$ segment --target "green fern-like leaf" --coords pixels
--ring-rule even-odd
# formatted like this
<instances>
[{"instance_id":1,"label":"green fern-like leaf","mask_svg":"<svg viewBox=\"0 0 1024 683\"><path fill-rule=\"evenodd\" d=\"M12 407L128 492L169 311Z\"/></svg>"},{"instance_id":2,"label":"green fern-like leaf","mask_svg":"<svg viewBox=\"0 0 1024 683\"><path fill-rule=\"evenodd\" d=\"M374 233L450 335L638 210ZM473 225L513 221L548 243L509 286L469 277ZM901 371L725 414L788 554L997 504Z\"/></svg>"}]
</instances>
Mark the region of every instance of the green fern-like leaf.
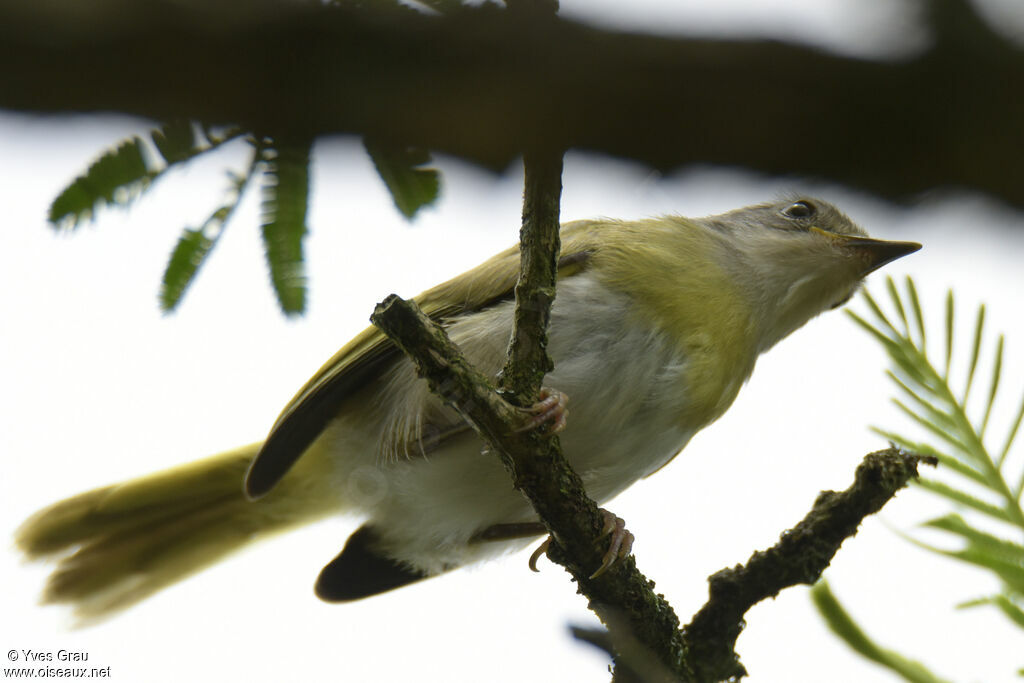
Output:
<instances>
[{"instance_id":1,"label":"green fern-like leaf","mask_svg":"<svg viewBox=\"0 0 1024 683\"><path fill-rule=\"evenodd\" d=\"M1011 524L1015 523L1013 517L1002 507L982 499L961 489L943 482L928 478L924 478L915 483L922 488L943 497L958 506L978 512L990 518Z\"/></svg>"},{"instance_id":2,"label":"green fern-like leaf","mask_svg":"<svg viewBox=\"0 0 1024 683\"><path fill-rule=\"evenodd\" d=\"M200 152L203 145L197 137L196 129L190 121L184 120L179 120L165 124L159 128L152 131L151 136L154 144L168 165L184 161L191 158Z\"/></svg>"},{"instance_id":3,"label":"green fern-like leaf","mask_svg":"<svg viewBox=\"0 0 1024 683\"><path fill-rule=\"evenodd\" d=\"M86 172L70 183L53 201L49 210L48 219L56 228L73 229L86 220L93 218L99 206L125 206L145 191L172 167L211 151L242 134L241 130L232 127L219 136L202 136L190 121L175 121L154 129L150 136L164 163L147 155L142 138L134 137L121 143L115 148L106 152L90 165Z\"/></svg>"},{"instance_id":4,"label":"green fern-like leaf","mask_svg":"<svg viewBox=\"0 0 1024 683\"><path fill-rule=\"evenodd\" d=\"M202 227L198 229L186 228L176 244L164 273L159 297L161 309L165 312L170 312L176 309L188 287L192 282L197 272L214 245L214 241Z\"/></svg>"},{"instance_id":5,"label":"green fern-like leaf","mask_svg":"<svg viewBox=\"0 0 1024 683\"><path fill-rule=\"evenodd\" d=\"M831 591L826 581L822 580L811 588L811 599L831 630L859 654L913 683L945 683L945 679L939 678L920 663L907 658L874 642L855 621L851 615L845 610Z\"/></svg>"},{"instance_id":6,"label":"green fern-like leaf","mask_svg":"<svg viewBox=\"0 0 1024 683\"><path fill-rule=\"evenodd\" d=\"M955 514L949 514L926 522L922 525L929 527L942 530L960 537L967 542L968 546L986 550L986 554L1003 559L1007 562L1020 568L1024 573L1024 545L997 536L972 526L959 515Z\"/></svg>"},{"instance_id":7,"label":"green fern-like leaf","mask_svg":"<svg viewBox=\"0 0 1024 683\"><path fill-rule=\"evenodd\" d=\"M304 312L306 299L306 283L303 255L303 241L307 232L306 221L309 186L309 169L312 142L273 141L267 140L260 146L260 154L264 165L262 235L272 283L281 308L288 316Z\"/></svg>"},{"instance_id":8,"label":"green fern-like leaf","mask_svg":"<svg viewBox=\"0 0 1024 683\"><path fill-rule=\"evenodd\" d=\"M1024 519L1021 506L1024 472L1012 476L1009 452L1024 418L1023 400L999 450L990 450L986 439L1002 380L1005 339L999 335L993 351L987 389L981 398L971 389L980 383L982 350L985 345L985 307L978 307L970 346L966 350L965 376L958 391L952 386L951 371L955 365L955 303L952 291L945 298L945 350L937 367L926 349L926 326L915 284L908 277L904 295L890 278L886 286L895 316L889 316L867 291L864 297L873 321L850 311L852 319L875 338L887 352L894 366L888 373L897 391L896 407L927 433L926 439L912 439L894 430L874 428L875 432L904 448L936 457L949 476L946 481L921 477L917 486L942 498L967 516L950 513L923 523L927 527L947 534L962 544L957 550L942 548L906 534L900 534L921 548L973 565L995 576L1002 585L1001 593L960 603L961 608L992 605L1018 627L1024 628ZM811 591L817 607L834 631L854 649L911 681L924 681L916 664L873 644L845 612L823 584ZM990 529L1006 529L1005 536ZM906 311L913 312L913 326ZM1023 462L1014 465L1024 471Z\"/></svg>"},{"instance_id":9,"label":"green fern-like leaf","mask_svg":"<svg viewBox=\"0 0 1024 683\"><path fill-rule=\"evenodd\" d=\"M141 138L135 137L120 143L115 149L107 151L91 164L85 173L77 178L56 197L50 206L48 219L55 227L69 229L77 227L82 221L92 218L98 205L125 205L152 181L152 172L145 161Z\"/></svg>"},{"instance_id":10,"label":"green fern-like leaf","mask_svg":"<svg viewBox=\"0 0 1024 683\"><path fill-rule=\"evenodd\" d=\"M985 440L1002 383L1005 337L998 336L991 354L991 366L983 395L971 389L981 383L986 314L985 306L978 307L970 344L965 350L965 375L959 391L952 386L951 371L954 365L956 305L952 291L945 298L945 352L937 368L925 349L925 323L913 281L908 278L903 296L890 278L887 287L893 308L903 325L898 329L869 292L864 295L874 322L851 312L853 319L882 343L895 367L888 373L900 396L894 404L931 437L922 442L912 440L892 430L875 430L902 446L934 454L950 475L944 482L924 477L917 482L920 487L947 500L953 507L1012 533L1012 538L993 534L987 528L953 513L927 522L926 526L948 533L964 544L960 550L946 550L911 538L917 545L987 570L1001 580L1009 606L1024 601L1024 548L1019 539L1024 538L1024 513L1021 506L1024 472L1012 476L1011 467L1024 468L1021 463L1010 463L1009 453L1024 416L1023 400L1000 448L991 450ZM912 335L905 310L915 311L916 335ZM991 602L1013 619L1016 613L997 602Z\"/></svg>"},{"instance_id":11,"label":"green fern-like leaf","mask_svg":"<svg viewBox=\"0 0 1024 683\"><path fill-rule=\"evenodd\" d=\"M992 598L992 603L997 607L1010 619L1024 630L1024 608L1010 596L1004 595L999 595Z\"/></svg>"},{"instance_id":12,"label":"green fern-like leaf","mask_svg":"<svg viewBox=\"0 0 1024 683\"><path fill-rule=\"evenodd\" d=\"M419 148L395 146L367 139L363 143L379 174L387 186L397 208L408 219L412 219L421 208L432 204L438 199L440 187L439 174L436 170L422 167L432 161L428 151Z\"/></svg>"},{"instance_id":13,"label":"green fern-like leaf","mask_svg":"<svg viewBox=\"0 0 1024 683\"><path fill-rule=\"evenodd\" d=\"M199 270L221 237L228 221L238 206L249 182L254 174L259 159L256 151L245 175L229 174L231 183L226 201L212 213L198 229L186 228L176 244L164 273L159 297L161 309L166 313L174 311L183 299L185 293L195 278Z\"/></svg>"},{"instance_id":14,"label":"green fern-like leaf","mask_svg":"<svg viewBox=\"0 0 1024 683\"><path fill-rule=\"evenodd\" d=\"M915 341L907 331L897 331L869 292L864 295L876 320L873 324L853 313L855 321L879 339L895 364L895 368L889 373L903 399L896 399L897 405L905 414L930 433L933 438L944 442L949 458L959 462L951 470L964 476L966 488L977 487L981 497L971 494L961 485L922 483L930 490L954 502L1011 525L1024 533L1024 515L1019 502L1021 485L1010 486L1006 458L1024 413L1023 401L1004 445L995 458L984 441L998 393L1003 362L1005 340L1001 335L995 345L988 388L979 411L982 417L974 421L970 416L971 390L975 383L984 344L985 307L978 308L968 357L966 374L961 391L956 392L950 383L950 369L953 363L955 304L951 291L947 296L945 321L946 349L941 371L933 364L924 347L924 323L913 282L908 277L907 294L920 321L920 341ZM890 280L888 289L897 313L907 308L895 286Z\"/></svg>"}]
</instances>

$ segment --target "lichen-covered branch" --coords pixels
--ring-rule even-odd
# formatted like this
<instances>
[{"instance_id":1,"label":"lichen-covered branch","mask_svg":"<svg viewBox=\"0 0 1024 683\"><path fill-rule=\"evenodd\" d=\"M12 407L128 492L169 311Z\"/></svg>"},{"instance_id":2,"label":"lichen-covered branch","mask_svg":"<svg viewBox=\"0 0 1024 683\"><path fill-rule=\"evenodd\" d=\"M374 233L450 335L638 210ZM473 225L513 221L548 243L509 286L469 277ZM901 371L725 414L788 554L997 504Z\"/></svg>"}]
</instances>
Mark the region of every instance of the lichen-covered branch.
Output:
<instances>
[{"instance_id":1,"label":"lichen-covered branch","mask_svg":"<svg viewBox=\"0 0 1024 683\"><path fill-rule=\"evenodd\" d=\"M547 351L548 327L550 312L556 293L557 264L560 250L560 208L562 152L558 151L533 151L526 154L524 159L525 183L520 246L521 274L515 288L516 305L513 330L506 363L501 375L501 388L511 393L518 405L525 406L535 402L544 375L554 367Z\"/></svg>"},{"instance_id":2,"label":"lichen-covered branch","mask_svg":"<svg viewBox=\"0 0 1024 683\"><path fill-rule=\"evenodd\" d=\"M587 497L582 482L556 450L556 439L538 438L536 430L516 431L526 415L502 398L484 375L470 365L440 326L433 322L413 303L392 295L376 307L370 319L414 361L421 378L471 425L498 455L512 476L514 485L527 496L557 541L548 555L568 569L598 616L623 615L637 641L661 658L666 667L682 680L689 680L685 670L679 621L663 597L653 594L653 584L640 574L632 557L622 560L596 579L588 578L601 563L605 546L600 542L603 520L593 502Z\"/></svg>"},{"instance_id":3,"label":"lichen-covered branch","mask_svg":"<svg viewBox=\"0 0 1024 683\"><path fill-rule=\"evenodd\" d=\"M878 511L911 479L917 477L917 466L921 463L936 465L936 458L912 454L892 447L866 456L856 471L854 483L843 492L825 491L819 495L812 509L798 525L782 534L778 543L768 550L755 552L746 564L721 570L710 577L710 599L684 630L684 638L698 681L718 681L746 674L734 650L735 642L743 627L743 616L754 604L791 586L816 583L844 540L854 535L864 518Z\"/></svg>"},{"instance_id":4,"label":"lichen-covered branch","mask_svg":"<svg viewBox=\"0 0 1024 683\"><path fill-rule=\"evenodd\" d=\"M506 365L502 374L502 394L465 359L443 330L414 304L393 295L377 306L371 320L409 356L435 393L457 410L500 457L516 488L525 494L554 539L548 556L567 569L613 636L605 643L614 653L617 682L663 680L666 675L681 681L712 682L746 674L734 649L744 615L751 606L788 586L816 581L846 537L853 535L863 518L881 508L915 473L920 458L892 449L868 455L857 471L855 484L843 493L823 492L806 518L768 551L755 553L747 565L724 570L711 577L711 598L684 631L671 607L638 570L632 556L595 579L590 576L602 560L602 518L595 503L586 495L582 481L564 459L557 439L536 430L518 430L526 416L521 408L531 403L551 362L546 352L547 326L555 291L559 243L558 226L561 154L536 152L526 156L526 185L521 236L521 273L516 288L515 322Z\"/></svg>"},{"instance_id":5,"label":"lichen-covered branch","mask_svg":"<svg viewBox=\"0 0 1024 683\"><path fill-rule=\"evenodd\" d=\"M555 534L559 544L549 555L569 570L594 611L607 623L627 623L631 636L681 681L711 682L745 674L733 646L743 626L743 616L754 604L791 586L816 582L845 539L853 535L865 517L877 511L917 474L918 463L935 464L934 459L891 448L867 455L857 470L854 485L842 492L822 492L808 515L768 550L755 553L746 564L720 571L710 578L710 599L684 630L664 598L653 593L653 584L638 571L631 556L596 579L587 578L601 560L600 519L576 475L548 451L538 452L530 433L511 430L522 418L522 413L499 396L486 377L470 366L442 329L411 303L393 295L377 306L372 319L414 362L433 390L460 413L498 454L512 474L516 487L523 491Z\"/></svg>"},{"instance_id":6,"label":"lichen-covered branch","mask_svg":"<svg viewBox=\"0 0 1024 683\"><path fill-rule=\"evenodd\" d=\"M487 379L467 364L441 327L429 320L414 304L391 296L376 309L371 319L412 358L432 389L458 410L500 456L517 489L525 494L554 539L548 556L569 570L597 615L608 625L613 617L626 624L633 638L662 662L664 668L683 677L678 618L637 569L631 557L600 577L590 578L601 562L606 539L602 539L603 518L596 504L587 495L582 481L564 458L557 438L534 429L523 431L516 429L525 417L515 409L534 403L544 375L554 366L546 350L550 309L555 297L560 236L559 212L562 158L560 151L534 148L525 155L525 183L522 225L520 235L521 271L515 288L516 306L507 362L501 374L501 396L493 389Z\"/></svg>"}]
</instances>

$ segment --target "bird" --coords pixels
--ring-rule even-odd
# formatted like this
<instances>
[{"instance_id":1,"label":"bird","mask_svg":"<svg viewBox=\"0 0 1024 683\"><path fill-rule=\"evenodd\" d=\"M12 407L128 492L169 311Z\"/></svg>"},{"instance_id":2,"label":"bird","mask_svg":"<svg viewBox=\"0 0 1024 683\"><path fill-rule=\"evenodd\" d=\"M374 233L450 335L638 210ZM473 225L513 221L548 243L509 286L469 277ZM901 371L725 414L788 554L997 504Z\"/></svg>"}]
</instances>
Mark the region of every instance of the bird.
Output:
<instances>
[{"instance_id":1,"label":"bird","mask_svg":"<svg viewBox=\"0 0 1024 683\"><path fill-rule=\"evenodd\" d=\"M27 557L55 559L41 602L69 604L81 620L104 619L261 538L332 515L355 515L363 521L314 581L315 594L330 603L358 600L527 547L546 534L526 498L515 489L495 454L484 453L480 437L416 375L413 364L374 326L345 344L288 402L264 441L60 501L33 514L16 532L15 543ZM544 379L545 395L523 419L528 427L559 432L563 451L591 497L601 505L671 462L696 433L723 415L753 371L759 356L816 316L848 302L869 273L922 247L917 243L874 239L833 205L819 198L791 196L699 219L673 215L637 220L593 219L562 224L556 297L551 308L548 349L555 366ZM519 251L515 246L414 298L427 315L439 322L476 368L494 377L502 368L512 326Z\"/></svg>"}]
</instances>

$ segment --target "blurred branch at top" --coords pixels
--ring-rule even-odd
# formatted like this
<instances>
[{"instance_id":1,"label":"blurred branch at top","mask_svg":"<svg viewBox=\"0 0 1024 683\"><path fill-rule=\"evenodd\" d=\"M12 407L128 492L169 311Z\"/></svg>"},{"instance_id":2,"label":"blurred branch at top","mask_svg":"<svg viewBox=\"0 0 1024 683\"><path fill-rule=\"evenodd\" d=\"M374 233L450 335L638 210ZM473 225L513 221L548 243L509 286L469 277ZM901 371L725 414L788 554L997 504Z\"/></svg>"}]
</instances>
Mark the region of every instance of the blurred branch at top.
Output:
<instances>
[{"instance_id":1,"label":"blurred branch at top","mask_svg":"<svg viewBox=\"0 0 1024 683\"><path fill-rule=\"evenodd\" d=\"M239 0L209 4L109 0L93 3L46 0L34 3L0 2L0 107L29 112L123 112L162 121L188 119L303 140L334 133L362 134L386 142L441 151L500 169L532 143L556 149L589 149L638 160L662 170L697 163L737 165L772 174L795 174L839 181L894 199L909 199L930 188L963 187L982 191L1019 207L1024 206L1024 155L1007 152L1024 148L1024 101L1014 84L1024 83L1024 50L991 31L965 0L934 0L923 4L933 39L926 51L896 61L868 61L766 40L713 40L630 35L489 5L467 9L446 1L442 13L421 11L383 1L332 4Z\"/></svg>"}]
</instances>

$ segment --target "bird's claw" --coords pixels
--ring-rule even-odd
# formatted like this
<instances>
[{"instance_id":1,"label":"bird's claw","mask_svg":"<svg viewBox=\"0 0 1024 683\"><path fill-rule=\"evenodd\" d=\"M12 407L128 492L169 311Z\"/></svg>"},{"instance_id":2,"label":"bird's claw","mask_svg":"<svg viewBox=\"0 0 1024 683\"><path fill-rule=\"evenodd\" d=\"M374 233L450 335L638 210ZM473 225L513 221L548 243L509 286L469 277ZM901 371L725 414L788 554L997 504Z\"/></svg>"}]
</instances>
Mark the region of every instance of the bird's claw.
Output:
<instances>
[{"instance_id":1,"label":"bird's claw","mask_svg":"<svg viewBox=\"0 0 1024 683\"><path fill-rule=\"evenodd\" d=\"M537 567L537 562L541 556L545 554L549 548L551 543L551 537L542 542L538 548L532 553L528 564L530 569L534 572L539 572L540 571Z\"/></svg>"},{"instance_id":2,"label":"bird's claw","mask_svg":"<svg viewBox=\"0 0 1024 683\"><path fill-rule=\"evenodd\" d=\"M546 387L542 387L539 393L539 401L535 403L527 410L530 415L522 426L516 430L517 433L532 430L546 423L551 423L546 431L549 435L558 433L564 429L567 423L568 411L567 407L568 396L560 391Z\"/></svg>"},{"instance_id":3,"label":"bird's claw","mask_svg":"<svg viewBox=\"0 0 1024 683\"><path fill-rule=\"evenodd\" d=\"M609 547L602 558L602 562L598 569L588 578L593 579L598 577L604 573L619 560L629 557L635 537L625 527L625 520L602 508L601 512L604 519L604 527L600 537L610 536Z\"/></svg>"},{"instance_id":4,"label":"bird's claw","mask_svg":"<svg viewBox=\"0 0 1024 683\"><path fill-rule=\"evenodd\" d=\"M601 512L604 520L604 526L599 539L610 536L609 546L602 558L602 562L598 569L588 578L593 579L598 577L604 573L619 560L629 556L635 539L632 533L626 529L624 520L602 508ZM531 570L539 573L537 566L538 559L547 552L552 541L550 536L532 554L528 563Z\"/></svg>"}]
</instances>

